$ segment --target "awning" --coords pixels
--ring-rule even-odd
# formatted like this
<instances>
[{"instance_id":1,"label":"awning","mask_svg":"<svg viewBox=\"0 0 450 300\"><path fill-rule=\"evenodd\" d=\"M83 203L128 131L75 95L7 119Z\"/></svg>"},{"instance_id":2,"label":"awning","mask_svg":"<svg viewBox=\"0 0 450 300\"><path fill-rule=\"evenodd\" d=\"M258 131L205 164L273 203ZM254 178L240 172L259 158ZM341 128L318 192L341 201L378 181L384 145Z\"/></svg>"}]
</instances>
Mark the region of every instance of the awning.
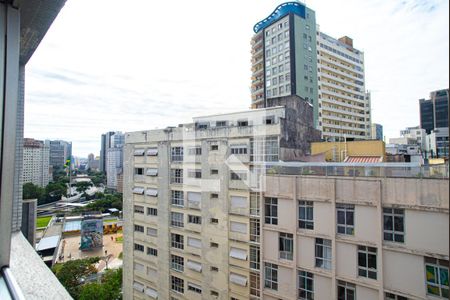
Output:
<instances>
[{"instance_id":1,"label":"awning","mask_svg":"<svg viewBox=\"0 0 450 300\"><path fill-rule=\"evenodd\" d=\"M134 154L134 156L143 156L145 152L145 149L135 149Z\"/></svg>"},{"instance_id":2,"label":"awning","mask_svg":"<svg viewBox=\"0 0 450 300\"><path fill-rule=\"evenodd\" d=\"M157 176L158 174L158 169L154 168L148 168L146 171L146 175L149 176Z\"/></svg>"},{"instance_id":3,"label":"awning","mask_svg":"<svg viewBox=\"0 0 450 300\"><path fill-rule=\"evenodd\" d=\"M188 245L192 247L199 248L201 249L202 247L202 243L200 239L192 238L193 237L188 237L187 242Z\"/></svg>"},{"instance_id":4,"label":"awning","mask_svg":"<svg viewBox=\"0 0 450 300\"><path fill-rule=\"evenodd\" d=\"M347 156L344 162L349 163L378 163L383 162L383 157L379 156Z\"/></svg>"},{"instance_id":5,"label":"awning","mask_svg":"<svg viewBox=\"0 0 450 300\"><path fill-rule=\"evenodd\" d=\"M140 283L135 281L133 284L133 288L138 291L141 292L145 291L144 290L144 285Z\"/></svg>"},{"instance_id":6,"label":"awning","mask_svg":"<svg viewBox=\"0 0 450 300\"><path fill-rule=\"evenodd\" d=\"M247 286L247 277L233 273L230 273L230 278L229 276L230 282L231 282L241 286Z\"/></svg>"},{"instance_id":7,"label":"awning","mask_svg":"<svg viewBox=\"0 0 450 300\"><path fill-rule=\"evenodd\" d=\"M145 193L147 196L151 196L155 197L158 196L158 191L159 190L150 188L146 190Z\"/></svg>"},{"instance_id":8,"label":"awning","mask_svg":"<svg viewBox=\"0 0 450 300\"><path fill-rule=\"evenodd\" d=\"M247 234L247 224L245 223L231 221L230 224L230 231L233 232L237 232L245 234Z\"/></svg>"},{"instance_id":9,"label":"awning","mask_svg":"<svg viewBox=\"0 0 450 300\"><path fill-rule=\"evenodd\" d=\"M230 252L230 257L242 260L247 260L247 251L242 249L236 248L231 247Z\"/></svg>"},{"instance_id":10,"label":"awning","mask_svg":"<svg viewBox=\"0 0 450 300\"><path fill-rule=\"evenodd\" d=\"M187 263L187 268L188 268L195 271L200 272L202 271L202 267L201 263L199 263L194 261L188 260Z\"/></svg>"},{"instance_id":11,"label":"awning","mask_svg":"<svg viewBox=\"0 0 450 300\"><path fill-rule=\"evenodd\" d=\"M156 148L149 148L146 153L148 157L149 156L157 156L158 154L158 149Z\"/></svg>"},{"instance_id":12,"label":"awning","mask_svg":"<svg viewBox=\"0 0 450 300\"><path fill-rule=\"evenodd\" d=\"M152 288L148 287L145 290L145 294L152 298L156 299L158 298L158 294L156 290Z\"/></svg>"},{"instance_id":13,"label":"awning","mask_svg":"<svg viewBox=\"0 0 450 300\"><path fill-rule=\"evenodd\" d=\"M36 251L40 251L49 249L56 248L57 247L60 240L60 236L49 236L51 237L46 237L42 238L36 247Z\"/></svg>"},{"instance_id":14,"label":"awning","mask_svg":"<svg viewBox=\"0 0 450 300\"><path fill-rule=\"evenodd\" d=\"M248 201L246 197L234 196L232 196L231 199L231 208L247 208L248 206Z\"/></svg>"},{"instance_id":15,"label":"awning","mask_svg":"<svg viewBox=\"0 0 450 300\"><path fill-rule=\"evenodd\" d=\"M133 188L133 192L134 194L138 194L142 195L144 194L144 190L146 190L142 187L135 187Z\"/></svg>"}]
</instances>

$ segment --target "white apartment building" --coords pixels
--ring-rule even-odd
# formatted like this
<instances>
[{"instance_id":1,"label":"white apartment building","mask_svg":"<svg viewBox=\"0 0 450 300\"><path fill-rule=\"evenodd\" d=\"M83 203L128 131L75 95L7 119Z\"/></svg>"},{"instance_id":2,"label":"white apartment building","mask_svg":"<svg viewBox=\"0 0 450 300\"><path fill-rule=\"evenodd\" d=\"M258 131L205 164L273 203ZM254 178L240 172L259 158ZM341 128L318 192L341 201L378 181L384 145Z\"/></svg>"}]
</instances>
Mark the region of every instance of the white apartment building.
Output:
<instances>
[{"instance_id":1,"label":"white apartment building","mask_svg":"<svg viewBox=\"0 0 450 300\"><path fill-rule=\"evenodd\" d=\"M123 163L123 147L119 147L115 148L111 148L107 149L106 156L106 170L107 188L116 190L118 186L118 175L122 173Z\"/></svg>"},{"instance_id":2,"label":"white apartment building","mask_svg":"<svg viewBox=\"0 0 450 300\"><path fill-rule=\"evenodd\" d=\"M443 179L419 178L405 178L405 176L415 177L422 171L418 169L389 167L389 165L372 166L336 164L309 166L295 170L292 163L288 174L306 174L305 170L314 170L316 175L284 175L280 169L272 175L265 176L261 207L260 265L261 295L263 299L372 300L449 299L449 199L448 166ZM341 175L356 169L362 177L324 175L332 169Z\"/></svg>"},{"instance_id":3,"label":"white apartment building","mask_svg":"<svg viewBox=\"0 0 450 300\"><path fill-rule=\"evenodd\" d=\"M320 133L313 128L311 105L296 98L285 105L234 113L195 118L193 123L164 129L127 133L124 156L124 277L123 290L125 299L260 299L260 265L256 261L260 254L260 201L258 192L260 168L254 166L257 162L285 160L307 154L301 149L309 149L309 142L296 137L296 132L313 133L315 138L320 138ZM294 112L293 107L302 104L304 116Z\"/></svg>"},{"instance_id":4,"label":"white apartment building","mask_svg":"<svg viewBox=\"0 0 450 300\"><path fill-rule=\"evenodd\" d=\"M49 146L43 142L37 140L25 138L24 140L23 157L23 183L27 183L30 182L41 187L45 187L49 182L50 177L49 164Z\"/></svg>"},{"instance_id":5,"label":"white apartment building","mask_svg":"<svg viewBox=\"0 0 450 300\"><path fill-rule=\"evenodd\" d=\"M343 37L339 39L335 39L327 35L322 32L318 31L317 36L318 100L319 122L318 127L322 132L322 137L326 140L334 141L347 140L371 139L371 118L370 93L366 93L365 87L364 66L364 53L358 50L353 47L353 40L348 37Z\"/></svg>"}]
</instances>

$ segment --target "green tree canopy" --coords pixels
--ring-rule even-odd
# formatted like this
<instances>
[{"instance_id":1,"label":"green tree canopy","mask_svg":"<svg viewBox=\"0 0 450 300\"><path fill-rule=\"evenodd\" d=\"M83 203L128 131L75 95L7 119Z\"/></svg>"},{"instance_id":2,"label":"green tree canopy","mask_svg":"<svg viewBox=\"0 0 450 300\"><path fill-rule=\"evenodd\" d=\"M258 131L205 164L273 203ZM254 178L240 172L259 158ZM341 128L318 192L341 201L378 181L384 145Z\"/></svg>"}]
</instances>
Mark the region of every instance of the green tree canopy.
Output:
<instances>
[{"instance_id":1,"label":"green tree canopy","mask_svg":"<svg viewBox=\"0 0 450 300\"><path fill-rule=\"evenodd\" d=\"M86 277L93 274L97 273L96 268L92 265L99 261L99 257L91 257L93 258L88 258L68 261L61 265L55 265L52 269L58 279L74 299L78 299L82 288L81 283L82 285Z\"/></svg>"},{"instance_id":2,"label":"green tree canopy","mask_svg":"<svg viewBox=\"0 0 450 300\"><path fill-rule=\"evenodd\" d=\"M117 269L115 270L107 270L102 278L101 283L91 283L83 285L78 299L83 300L117 300L122 299L121 291L122 283L122 269Z\"/></svg>"},{"instance_id":3,"label":"green tree canopy","mask_svg":"<svg viewBox=\"0 0 450 300\"><path fill-rule=\"evenodd\" d=\"M91 182L87 181L80 181L82 182L77 182L75 186L78 193L83 193L93 185Z\"/></svg>"},{"instance_id":4,"label":"green tree canopy","mask_svg":"<svg viewBox=\"0 0 450 300\"><path fill-rule=\"evenodd\" d=\"M30 182L23 184L23 199L35 199L42 200L42 199L45 195L45 189L34 184Z\"/></svg>"}]
</instances>

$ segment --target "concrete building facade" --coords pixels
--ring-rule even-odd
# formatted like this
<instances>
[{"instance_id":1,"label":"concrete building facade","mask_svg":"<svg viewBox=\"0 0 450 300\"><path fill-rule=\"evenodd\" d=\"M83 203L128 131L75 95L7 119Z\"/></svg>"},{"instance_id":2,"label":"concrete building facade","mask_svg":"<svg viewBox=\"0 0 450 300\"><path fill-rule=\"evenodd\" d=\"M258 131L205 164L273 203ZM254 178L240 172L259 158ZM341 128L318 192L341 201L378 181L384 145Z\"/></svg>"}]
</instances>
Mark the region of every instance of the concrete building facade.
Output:
<instances>
[{"instance_id":1,"label":"concrete building facade","mask_svg":"<svg viewBox=\"0 0 450 300\"><path fill-rule=\"evenodd\" d=\"M319 128L322 132L322 137L326 140L333 141L371 139L371 117L370 94L366 93L365 87L364 62L364 53L358 50L353 47L353 40L347 36L337 39L331 37L322 32L317 31L317 40L318 82Z\"/></svg>"},{"instance_id":2,"label":"concrete building facade","mask_svg":"<svg viewBox=\"0 0 450 300\"><path fill-rule=\"evenodd\" d=\"M106 150L106 163L105 167L107 183L107 188L115 190L119 189L118 188L118 175L123 173L123 153L124 141L125 137L123 133L119 132L114 132L114 134L106 134L110 136L108 144L110 146Z\"/></svg>"},{"instance_id":3,"label":"concrete building facade","mask_svg":"<svg viewBox=\"0 0 450 300\"><path fill-rule=\"evenodd\" d=\"M431 158L449 158L449 131L448 127L443 127L441 128L436 128L430 132L426 137L426 148L427 156Z\"/></svg>"},{"instance_id":4,"label":"concrete building facade","mask_svg":"<svg viewBox=\"0 0 450 300\"><path fill-rule=\"evenodd\" d=\"M314 108L314 119L316 125L318 116L317 93L316 29L315 12L299 2L289 2L280 5L265 19L257 23L254 27L255 35L251 39L252 67L251 88L252 108L268 107L267 99L296 95L312 104Z\"/></svg>"},{"instance_id":5,"label":"concrete building facade","mask_svg":"<svg viewBox=\"0 0 450 300\"><path fill-rule=\"evenodd\" d=\"M285 102L285 106L275 106L242 112L194 118L194 122L164 129L127 133L124 157L124 277L123 290L125 299L146 299L150 297L164 299L249 299L258 288L261 281L258 264L249 263L251 258L260 256L260 212L258 188L262 169L254 164L263 161L291 160L309 154L309 139L318 140L321 134L313 128L311 104L294 97L289 99L274 99L277 103ZM294 112L300 107L304 114ZM296 138L298 133L303 134L303 139Z\"/></svg>"},{"instance_id":6,"label":"concrete building facade","mask_svg":"<svg viewBox=\"0 0 450 300\"><path fill-rule=\"evenodd\" d=\"M23 183L28 183L30 182L41 187L45 187L49 182L50 178L49 161L49 146L43 142L33 139L25 138L23 144Z\"/></svg>"},{"instance_id":7,"label":"concrete building facade","mask_svg":"<svg viewBox=\"0 0 450 300\"><path fill-rule=\"evenodd\" d=\"M384 141L383 128L382 124L372 123L371 128L371 139L374 139Z\"/></svg>"}]
</instances>

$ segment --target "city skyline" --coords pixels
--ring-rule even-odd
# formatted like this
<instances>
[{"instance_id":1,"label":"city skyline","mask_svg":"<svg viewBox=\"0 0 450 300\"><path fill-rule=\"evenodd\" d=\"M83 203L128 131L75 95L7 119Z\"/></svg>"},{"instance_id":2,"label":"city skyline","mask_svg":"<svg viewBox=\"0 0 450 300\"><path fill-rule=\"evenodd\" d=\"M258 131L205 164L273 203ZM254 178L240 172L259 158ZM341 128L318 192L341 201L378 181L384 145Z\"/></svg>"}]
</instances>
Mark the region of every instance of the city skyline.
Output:
<instances>
[{"instance_id":1,"label":"city skyline","mask_svg":"<svg viewBox=\"0 0 450 300\"><path fill-rule=\"evenodd\" d=\"M62 139L72 141L74 156L86 157L88 153L100 154L100 134L110 130L131 131L167 126L187 122L193 116L247 109L250 105L250 41L253 25L271 12L281 1L256 1L217 3L213 6L202 3L170 3L146 3L139 1L126 7L118 1L89 3L89 11L85 10L87 1L68 1L28 65L25 113L25 137L40 139ZM401 128L419 125L419 99L428 97L430 91L448 87L448 1L416 1L406 2L357 1L335 2L315 1L305 3L316 11L316 18L321 30L335 37L347 35L354 39L355 47L364 51L366 66L366 88L372 92L372 122L383 124L386 138L398 136ZM221 14L207 14L203 11L211 6ZM99 13L105 7L109 8L108 14ZM79 13L83 13L83 23L79 22Z\"/></svg>"}]
</instances>

